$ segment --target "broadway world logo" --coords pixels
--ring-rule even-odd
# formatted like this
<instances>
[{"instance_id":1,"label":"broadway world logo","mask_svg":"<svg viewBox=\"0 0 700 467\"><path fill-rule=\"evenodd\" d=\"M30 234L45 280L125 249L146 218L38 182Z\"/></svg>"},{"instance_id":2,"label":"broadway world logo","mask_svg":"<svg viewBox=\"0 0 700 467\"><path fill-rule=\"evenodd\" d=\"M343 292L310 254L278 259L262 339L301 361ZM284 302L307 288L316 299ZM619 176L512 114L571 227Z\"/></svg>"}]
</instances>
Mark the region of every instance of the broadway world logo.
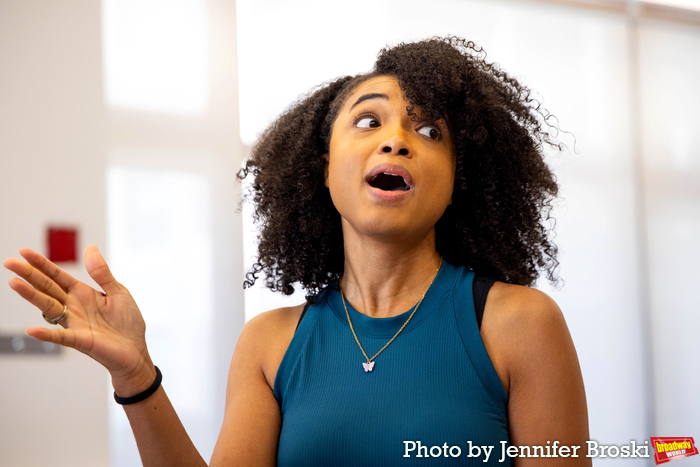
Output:
<instances>
[{"instance_id":1,"label":"broadway world logo","mask_svg":"<svg viewBox=\"0 0 700 467\"><path fill-rule=\"evenodd\" d=\"M655 450L655 460L657 465L690 456L698 454L698 450L692 437L681 438L665 437L651 437L651 442Z\"/></svg>"}]
</instances>

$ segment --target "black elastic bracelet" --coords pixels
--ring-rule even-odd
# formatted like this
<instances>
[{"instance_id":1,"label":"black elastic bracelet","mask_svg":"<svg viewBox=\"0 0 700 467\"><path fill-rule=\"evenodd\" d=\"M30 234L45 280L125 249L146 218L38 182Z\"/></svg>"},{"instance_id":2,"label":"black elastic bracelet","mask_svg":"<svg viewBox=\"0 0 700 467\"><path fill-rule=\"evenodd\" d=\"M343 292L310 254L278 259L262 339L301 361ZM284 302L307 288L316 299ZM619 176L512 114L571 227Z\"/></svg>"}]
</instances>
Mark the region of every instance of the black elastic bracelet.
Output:
<instances>
[{"instance_id":1,"label":"black elastic bracelet","mask_svg":"<svg viewBox=\"0 0 700 467\"><path fill-rule=\"evenodd\" d=\"M156 372L156 377L154 382L149 388L142 392L133 396L129 397L119 397L114 391L114 397L116 402L121 405L128 405L137 403L142 401L146 399L156 392L160 386L162 381L162 374L158 367L154 365Z\"/></svg>"}]
</instances>

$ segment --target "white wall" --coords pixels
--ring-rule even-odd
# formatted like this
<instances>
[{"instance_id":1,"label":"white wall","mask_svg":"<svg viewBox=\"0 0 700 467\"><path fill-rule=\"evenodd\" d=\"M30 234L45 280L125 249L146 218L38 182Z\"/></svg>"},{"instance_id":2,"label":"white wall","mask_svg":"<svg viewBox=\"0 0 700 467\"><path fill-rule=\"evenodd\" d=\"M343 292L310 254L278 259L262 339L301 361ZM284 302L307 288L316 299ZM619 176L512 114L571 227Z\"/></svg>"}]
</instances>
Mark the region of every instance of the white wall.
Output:
<instances>
[{"instance_id":1,"label":"white wall","mask_svg":"<svg viewBox=\"0 0 700 467\"><path fill-rule=\"evenodd\" d=\"M697 370L700 353L700 307L699 303L700 263L700 129L700 89L698 85L700 73L700 27L646 20L640 28L641 68L641 116L647 209L646 216L649 250L649 292L653 357L655 418L658 433L700 433L700 401L697 396L700 385L700 375Z\"/></svg>"},{"instance_id":2,"label":"white wall","mask_svg":"<svg viewBox=\"0 0 700 467\"><path fill-rule=\"evenodd\" d=\"M20 247L30 247L45 253L44 228L51 222L78 226L80 253L90 242L105 247L105 201L106 125L102 91L100 12L99 3L91 0L1 0L0 5L0 224L0 257L17 256ZM57 356L0 356L0 467L46 466L95 467L108 466L108 423L107 414L108 378L105 370L77 352L66 351ZM5 283L12 275L2 267L0 280L0 334L23 333L25 328L45 324L39 311L19 298ZM81 267L68 266L69 272L82 280L88 279Z\"/></svg>"}]
</instances>

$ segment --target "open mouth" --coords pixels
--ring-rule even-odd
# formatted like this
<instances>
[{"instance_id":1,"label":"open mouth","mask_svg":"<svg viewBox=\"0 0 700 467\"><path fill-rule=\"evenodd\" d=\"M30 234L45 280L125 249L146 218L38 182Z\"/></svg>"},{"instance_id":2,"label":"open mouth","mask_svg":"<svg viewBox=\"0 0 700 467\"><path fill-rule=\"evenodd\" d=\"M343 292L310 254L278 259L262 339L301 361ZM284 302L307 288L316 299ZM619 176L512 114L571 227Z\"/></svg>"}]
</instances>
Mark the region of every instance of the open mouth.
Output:
<instances>
[{"instance_id":1,"label":"open mouth","mask_svg":"<svg viewBox=\"0 0 700 467\"><path fill-rule=\"evenodd\" d=\"M406 191L410 190L410 187L402 176L388 173L379 173L370 179L368 182L370 186L386 191Z\"/></svg>"}]
</instances>

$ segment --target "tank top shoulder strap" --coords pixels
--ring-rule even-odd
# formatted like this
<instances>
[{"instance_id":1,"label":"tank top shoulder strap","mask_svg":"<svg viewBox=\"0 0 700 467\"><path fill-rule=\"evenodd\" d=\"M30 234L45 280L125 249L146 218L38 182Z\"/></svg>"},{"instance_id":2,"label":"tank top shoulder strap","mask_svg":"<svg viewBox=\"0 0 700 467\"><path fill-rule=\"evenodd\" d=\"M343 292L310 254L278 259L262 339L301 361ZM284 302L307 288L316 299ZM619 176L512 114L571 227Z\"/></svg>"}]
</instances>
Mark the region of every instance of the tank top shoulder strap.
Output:
<instances>
[{"instance_id":1,"label":"tank top shoulder strap","mask_svg":"<svg viewBox=\"0 0 700 467\"><path fill-rule=\"evenodd\" d=\"M286 388L284 386L289 382L291 374L302 355L303 348L305 347L314 327L315 323L321 312L327 305L323 303L321 298L315 305L306 304L303 310L293 337L284 355L277 372L273 386L273 394L280 404ZM301 317L304 317L303 322Z\"/></svg>"},{"instance_id":2,"label":"tank top shoulder strap","mask_svg":"<svg viewBox=\"0 0 700 467\"><path fill-rule=\"evenodd\" d=\"M458 280L458 285L453 290L454 308L456 323L462 342L474 369L484 387L496 406L503 420L507 423L507 411L508 397L482 340L477 322L476 304L480 301L474 290L484 297L481 301L485 303L488 290L481 285L475 285L476 279L474 272L463 270ZM470 309L473 304L474 308Z\"/></svg>"}]
</instances>

